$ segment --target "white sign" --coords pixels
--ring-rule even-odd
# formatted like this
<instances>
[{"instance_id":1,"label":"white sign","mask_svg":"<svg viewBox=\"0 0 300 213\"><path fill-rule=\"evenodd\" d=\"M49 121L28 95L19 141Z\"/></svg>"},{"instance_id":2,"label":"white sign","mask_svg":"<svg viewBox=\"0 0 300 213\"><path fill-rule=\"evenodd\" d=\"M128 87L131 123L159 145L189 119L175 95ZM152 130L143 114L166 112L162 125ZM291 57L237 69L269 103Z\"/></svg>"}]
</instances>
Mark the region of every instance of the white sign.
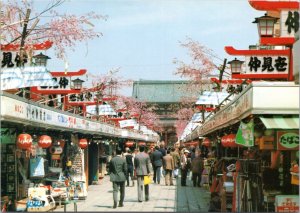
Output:
<instances>
[{"instance_id":1,"label":"white sign","mask_svg":"<svg viewBox=\"0 0 300 213\"><path fill-rule=\"evenodd\" d=\"M282 10L280 16L280 25L281 37L295 37L295 35L299 30L299 11L295 11L291 10L287 11L288 10Z\"/></svg>"},{"instance_id":2,"label":"white sign","mask_svg":"<svg viewBox=\"0 0 300 213\"><path fill-rule=\"evenodd\" d=\"M4 90L20 88L38 86L57 86L57 83L51 78L53 78L50 72L44 67L25 67L21 68L18 67L14 68L2 68L0 72L1 78L1 90Z\"/></svg>"},{"instance_id":3,"label":"white sign","mask_svg":"<svg viewBox=\"0 0 300 213\"><path fill-rule=\"evenodd\" d=\"M2 120L17 120L28 123L32 125L32 121L38 124L46 124L50 128L59 128L63 127L68 129L77 131L84 130L89 132L92 134L98 134L109 135L117 137L123 136L121 137L127 136L133 139L137 139L146 140L147 135L143 134L134 133L129 130L125 129L123 130L105 123L100 123L95 121L91 121L84 118L85 117L80 118L77 116L67 115L70 113L60 113L56 111L49 110L42 107L27 103L5 96L1 95L1 114ZM149 141L157 141L157 135L152 137L148 137Z\"/></svg>"},{"instance_id":4,"label":"white sign","mask_svg":"<svg viewBox=\"0 0 300 213\"><path fill-rule=\"evenodd\" d=\"M48 87L47 85L38 87L38 90L71 90L71 79L70 77L66 77L62 76L63 77L53 77L53 82L54 80L55 84L54 86L49 85Z\"/></svg>"},{"instance_id":5,"label":"white sign","mask_svg":"<svg viewBox=\"0 0 300 213\"><path fill-rule=\"evenodd\" d=\"M240 74L288 74L289 70L289 58L286 56L246 56L246 69Z\"/></svg>"},{"instance_id":6,"label":"white sign","mask_svg":"<svg viewBox=\"0 0 300 213\"><path fill-rule=\"evenodd\" d=\"M120 125L120 128L129 127L133 127L137 124L136 120L132 119L126 119L128 120L124 120L118 121Z\"/></svg>"}]
</instances>

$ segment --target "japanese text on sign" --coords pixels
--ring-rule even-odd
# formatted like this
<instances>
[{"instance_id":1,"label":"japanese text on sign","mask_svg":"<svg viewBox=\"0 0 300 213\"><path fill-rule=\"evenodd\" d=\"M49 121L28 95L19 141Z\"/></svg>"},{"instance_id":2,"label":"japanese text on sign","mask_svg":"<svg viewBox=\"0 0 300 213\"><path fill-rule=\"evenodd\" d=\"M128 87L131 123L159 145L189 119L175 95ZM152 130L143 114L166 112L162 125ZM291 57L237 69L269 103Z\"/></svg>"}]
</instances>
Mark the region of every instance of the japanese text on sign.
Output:
<instances>
[{"instance_id":1,"label":"japanese text on sign","mask_svg":"<svg viewBox=\"0 0 300 213\"><path fill-rule=\"evenodd\" d=\"M251 57L246 57L246 65L247 67L245 71L246 74L287 74L289 70L289 61L288 57L284 56L249 56Z\"/></svg>"}]
</instances>

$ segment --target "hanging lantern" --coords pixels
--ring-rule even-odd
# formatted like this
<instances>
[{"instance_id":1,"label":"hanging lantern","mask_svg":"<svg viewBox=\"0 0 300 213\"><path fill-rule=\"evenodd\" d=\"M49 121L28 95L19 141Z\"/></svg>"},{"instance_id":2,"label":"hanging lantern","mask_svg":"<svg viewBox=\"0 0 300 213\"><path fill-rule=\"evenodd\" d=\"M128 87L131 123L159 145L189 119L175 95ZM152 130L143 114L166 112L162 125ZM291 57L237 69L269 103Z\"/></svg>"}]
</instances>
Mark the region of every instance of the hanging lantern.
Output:
<instances>
[{"instance_id":1,"label":"hanging lantern","mask_svg":"<svg viewBox=\"0 0 300 213\"><path fill-rule=\"evenodd\" d=\"M32 139L31 135L24 133L22 134L20 134L17 139L17 147L21 149L29 149L31 147L32 143Z\"/></svg>"},{"instance_id":2,"label":"hanging lantern","mask_svg":"<svg viewBox=\"0 0 300 213\"><path fill-rule=\"evenodd\" d=\"M38 141L38 146L42 148L47 148L51 146L52 142L52 140L50 136L46 135L42 135L42 137L41 135Z\"/></svg>"},{"instance_id":3,"label":"hanging lantern","mask_svg":"<svg viewBox=\"0 0 300 213\"><path fill-rule=\"evenodd\" d=\"M134 146L134 142L130 141L127 141L125 144L126 147L133 147Z\"/></svg>"},{"instance_id":4,"label":"hanging lantern","mask_svg":"<svg viewBox=\"0 0 300 213\"><path fill-rule=\"evenodd\" d=\"M221 138L221 143L223 147L226 147L227 145L227 136L229 135L226 135Z\"/></svg>"},{"instance_id":5,"label":"hanging lantern","mask_svg":"<svg viewBox=\"0 0 300 213\"><path fill-rule=\"evenodd\" d=\"M85 149L88 145L88 143L87 139L80 139L79 142L79 146L81 149Z\"/></svg>"},{"instance_id":6,"label":"hanging lantern","mask_svg":"<svg viewBox=\"0 0 300 213\"><path fill-rule=\"evenodd\" d=\"M211 141L207 138L206 137L202 143L203 146L210 147L211 143Z\"/></svg>"},{"instance_id":7,"label":"hanging lantern","mask_svg":"<svg viewBox=\"0 0 300 213\"><path fill-rule=\"evenodd\" d=\"M138 142L138 145L141 146L146 146L146 143L144 142Z\"/></svg>"},{"instance_id":8,"label":"hanging lantern","mask_svg":"<svg viewBox=\"0 0 300 213\"><path fill-rule=\"evenodd\" d=\"M237 147L237 145L235 141L236 135L234 134L229 134L227 137L227 144L226 142L227 147Z\"/></svg>"}]
</instances>

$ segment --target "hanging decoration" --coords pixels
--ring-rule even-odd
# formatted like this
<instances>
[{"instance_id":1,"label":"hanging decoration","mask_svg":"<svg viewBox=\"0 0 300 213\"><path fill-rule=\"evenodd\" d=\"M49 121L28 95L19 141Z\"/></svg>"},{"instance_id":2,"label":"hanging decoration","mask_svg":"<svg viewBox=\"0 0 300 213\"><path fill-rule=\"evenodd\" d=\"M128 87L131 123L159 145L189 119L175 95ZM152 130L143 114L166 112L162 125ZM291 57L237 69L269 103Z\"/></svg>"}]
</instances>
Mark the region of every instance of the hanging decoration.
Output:
<instances>
[{"instance_id":1,"label":"hanging decoration","mask_svg":"<svg viewBox=\"0 0 300 213\"><path fill-rule=\"evenodd\" d=\"M31 135L25 133L21 133L23 134L18 135L17 142L17 147L21 149L27 149L31 148L32 143L32 139Z\"/></svg>"},{"instance_id":2,"label":"hanging decoration","mask_svg":"<svg viewBox=\"0 0 300 213\"><path fill-rule=\"evenodd\" d=\"M46 135L42 135L42 137L41 135L38 141L38 146L42 148L49 148L51 146L52 142L52 140L50 136Z\"/></svg>"},{"instance_id":3,"label":"hanging decoration","mask_svg":"<svg viewBox=\"0 0 300 213\"><path fill-rule=\"evenodd\" d=\"M226 135L221 138L221 143L223 147L237 147L237 144L235 142L236 135L234 134L228 134L230 135Z\"/></svg>"},{"instance_id":4,"label":"hanging decoration","mask_svg":"<svg viewBox=\"0 0 300 213\"><path fill-rule=\"evenodd\" d=\"M127 141L125 144L126 147L133 147L134 146L134 142L132 141Z\"/></svg>"},{"instance_id":5,"label":"hanging decoration","mask_svg":"<svg viewBox=\"0 0 300 213\"><path fill-rule=\"evenodd\" d=\"M88 143L87 139L80 139L79 142L79 146L81 149L85 149L88 145Z\"/></svg>"},{"instance_id":6,"label":"hanging decoration","mask_svg":"<svg viewBox=\"0 0 300 213\"><path fill-rule=\"evenodd\" d=\"M202 143L202 145L206 147L210 147L211 145L211 141L207 138L206 137Z\"/></svg>"}]
</instances>

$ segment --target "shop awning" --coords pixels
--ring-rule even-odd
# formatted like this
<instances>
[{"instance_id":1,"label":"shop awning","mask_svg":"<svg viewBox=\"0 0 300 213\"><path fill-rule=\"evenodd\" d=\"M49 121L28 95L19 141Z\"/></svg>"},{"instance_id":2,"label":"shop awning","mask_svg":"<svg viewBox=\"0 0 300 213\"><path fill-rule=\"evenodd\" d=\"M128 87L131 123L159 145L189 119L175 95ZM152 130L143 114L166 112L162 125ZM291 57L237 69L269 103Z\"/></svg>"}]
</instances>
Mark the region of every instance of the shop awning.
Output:
<instances>
[{"instance_id":1,"label":"shop awning","mask_svg":"<svg viewBox=\"0 0 300 213\"><path fill-rule=\"evenodd\" d=\"M284 117L275 116L268 118L264 117L260 117L261 120L267 129L299 129L299 117Z\"/></svg>"}]
</instances>

